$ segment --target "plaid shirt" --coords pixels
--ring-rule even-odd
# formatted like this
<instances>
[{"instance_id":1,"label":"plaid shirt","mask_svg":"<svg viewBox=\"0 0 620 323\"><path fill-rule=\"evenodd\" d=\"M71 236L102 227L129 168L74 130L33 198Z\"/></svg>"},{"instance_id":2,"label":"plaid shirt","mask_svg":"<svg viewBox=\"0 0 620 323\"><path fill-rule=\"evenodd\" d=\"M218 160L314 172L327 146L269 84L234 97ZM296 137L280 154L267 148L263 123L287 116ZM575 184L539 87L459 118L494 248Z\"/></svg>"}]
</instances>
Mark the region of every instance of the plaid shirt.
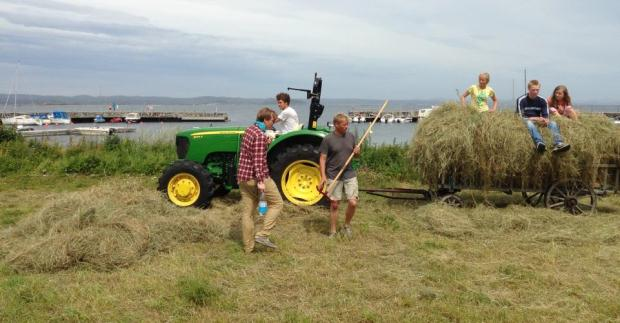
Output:
<instances>
[{"instance_id":1,"label":"plaid shirt","mask_svg":"<svg viewBox=\"0 0 620 323\"><path fill-rule=\"evenodd\" d=\"M255 179L260 182L269 177L269 170L267 164L266 152L267 150L267 138L256 125L252 125L245 130L241 145L237 177L237 182L243 182Z\"/></svg>"}]
</instances>

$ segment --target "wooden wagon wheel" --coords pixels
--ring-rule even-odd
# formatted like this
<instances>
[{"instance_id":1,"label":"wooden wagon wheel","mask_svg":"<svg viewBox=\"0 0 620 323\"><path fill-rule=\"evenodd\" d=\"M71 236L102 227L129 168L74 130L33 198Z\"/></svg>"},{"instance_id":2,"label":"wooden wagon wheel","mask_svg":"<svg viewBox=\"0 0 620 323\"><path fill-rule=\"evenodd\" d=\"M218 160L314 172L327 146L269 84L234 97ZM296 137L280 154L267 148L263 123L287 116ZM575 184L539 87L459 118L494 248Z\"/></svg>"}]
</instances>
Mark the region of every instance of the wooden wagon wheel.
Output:
<instances>
[{"instance_id":1,"label":"wooden wagon wheel","mask_svg":"<svg viewBox=\"0 0 620 323\"><path fill-rule=\"evenodd\" d=\"M545 207L558 210L563 210L575 215L582 214L587 214L594 213L596 208L596 195L591 187L590 187L579 180L565 180L554 183L548 190L545 195Z\"/></svg>"},{"instance_id":2,"label":"wooden wagon wheel","mask_svg":"<svg viewBox=\"0 0 620 323\"><path fill-rule=\"evenodd\" d=\"M544 200L545 196L546 195L542 192L532 192L522 191L521 193L523 198L527 204L534 207L538 205L540 202Z\"/></svg>"},{"instance_id":3,"label":"wooden wagon wheel","mask_svg":"<svg viewBox=\"0 0 620 323\"><path fill-rule=\"evenodd\" d=\"M441 202L446 204L450 206L461 208L464 204L463 200L458 196L454 194L447 194L449 195L442 196L440 199Z\"/></svg>"}]
</instances>

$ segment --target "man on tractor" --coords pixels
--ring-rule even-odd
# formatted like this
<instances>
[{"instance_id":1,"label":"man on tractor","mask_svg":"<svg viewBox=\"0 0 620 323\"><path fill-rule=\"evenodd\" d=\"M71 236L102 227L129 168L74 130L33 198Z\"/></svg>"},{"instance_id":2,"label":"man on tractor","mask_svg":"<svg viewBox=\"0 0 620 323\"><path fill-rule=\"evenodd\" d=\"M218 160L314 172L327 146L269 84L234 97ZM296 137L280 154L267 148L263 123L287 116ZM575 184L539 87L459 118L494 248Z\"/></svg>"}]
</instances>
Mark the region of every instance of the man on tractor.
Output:
<instances>
[{"instance_id":1,"label":"man on tractor","mask_svg":"<svg viewBox=\"0 0 620 323\"><path fill-rule=\"evenodd\" d=\"M299 120L298 116L296 112L290 105L290 96L286 93L280 93L276 95L277 105L282 110L275 121L281 129L281 133L283 134L297 129L299 125Z\"/></svg>"}]
</instances>

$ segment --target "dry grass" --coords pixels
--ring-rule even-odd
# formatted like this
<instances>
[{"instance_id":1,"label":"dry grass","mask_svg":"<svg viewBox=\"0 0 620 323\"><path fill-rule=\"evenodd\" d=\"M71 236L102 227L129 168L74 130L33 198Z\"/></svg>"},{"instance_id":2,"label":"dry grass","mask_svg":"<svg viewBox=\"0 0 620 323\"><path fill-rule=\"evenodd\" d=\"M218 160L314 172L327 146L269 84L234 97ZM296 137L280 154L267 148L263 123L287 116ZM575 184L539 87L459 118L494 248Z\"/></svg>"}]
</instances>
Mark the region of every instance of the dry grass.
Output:
<instances>
[{"instance_id":1,"label":"dry grass","mask_svg":"<svg viewBox=\"0 0 620 323\"><path fill-rule=\"evenodd\" d=\"M327 210L316 208L299 208L287 205L274 232L273 240L281 247L277 252L260 249L255 253L245 256L239 241L239 195L235 190L226 198L215 200L212 208L205 211L170 208L151 192L155 185L154 179L123 179L116 192L106 183L77 191L66 198L78 198L89 207L68 210L73 228L92 206L96 217L106 213L106 223L147 224L151 235L155 230L151 218L166 221L189 216L222 223L224 237L204 242L199 234L186 240L166 238L175 242L139 258L130 265L101 271L98 265L77 266L51 273L16 272L11 262L0 262L0 321L88 320L139 321L353 321L357 322L432 321L618 321L620 314L620 197L614 196L600 202L599 212L593 216L574 216L552 210L522 206L516 196L484 195L486 199L496 202L497 208L480 205L478 192L464 192L463 197L470 208L456 209L437 204L386 200L363 195L354 223L355 236L352 240L326 238L328 223ZM6 254L7 239L21 236L6 235L29 223L28 235L51 234L38 213L33 213L0 234ZM119 236L119 244L130 242L143 247L141 234ZM59 219L60 206L48 208ZM117 221L120 212L133 221ZM132 211L123 211L114 203L128 206ZM13 243L9 251L12 255L20 246ZM108 226L85 226L104 230ZM169 227L171 236L179 229Z\"/></svg>"},{"instance_id":2,"label":"dry grass","mask_svg":"<svg viewBox=\"0 0 620 323\"><path fill-rule=\"evenodd\" d=\"M541 155L534 151L534 146L526 127L521 119L509 110L495 113L479 113L473 108L462 108L453 102L445 104L420 123L411 148L412 162L423 182L436 186L442 179L447 180L451 178L458 184L467 187L531 189L543 189L552 182L572 178L579 178L591 185L600 180L597 168L602 163L620 163L620 131L604 115L583 114L577 122L566 118L553 118L558 124L564 140L572 146L569 152L555 155L550 152ZM547 128L542 128L541 132L550 150L553 143L550 132Z\"/></svg>"},{"instance_id":3,"label":"dry grass","mask_svg":"<svg viewBox=\"0 0 620 323\"><path fill-rule=\"evenodd\" d=\"M109 270L131 265L144 256L167 250L176 242L204 242L221 240L228 231L219 218L205 218L204 213L194 209L179 210L162 199L160 195L149 187L145 187L134 181L124 180L117 180L79 192L47 197L32 216L25 218L3 232L0 241L0 251L9 267L19 271L51 272L76 266L90 266L100 270Z\"/></svg>"}]
</instances>

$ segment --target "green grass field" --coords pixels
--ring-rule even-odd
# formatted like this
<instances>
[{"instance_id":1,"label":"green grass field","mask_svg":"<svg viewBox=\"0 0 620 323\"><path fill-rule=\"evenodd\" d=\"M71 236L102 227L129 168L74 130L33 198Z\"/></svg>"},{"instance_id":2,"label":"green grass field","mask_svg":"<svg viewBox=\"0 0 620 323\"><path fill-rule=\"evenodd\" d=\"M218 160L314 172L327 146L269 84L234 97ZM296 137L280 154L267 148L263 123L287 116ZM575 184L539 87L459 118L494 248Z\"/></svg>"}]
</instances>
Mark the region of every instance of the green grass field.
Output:
<instances>
[{"instance_id":1,"label":"green grass field","mask_svg":"<svg viewBox=\"0 0 620 323\"><path fill-rule=\"evenodd\" d=\"M469 206L460 210L435 203L388 200L363 194L354 221L354 239L327 240L328 210L316 207L302 208L286 205L273 234L273 241L281 248L277 251L261 250L246 256L240 244L239 191L215 200L210 210L174 208L155 190L157 177L137 176L102 177L74 175L14 176L0 178L0 321L274 321L297 322L334 321L377 322L410 321L554 321L620 321L620 197L612 196L599 201L599 212L591 216L574 216L546 209L523 206L519 196L465 192L461 195ZM81 234L80 246L89 241L85 232L112 224L128 232L133 228L142 228L121 244L108 244L115 237L99 236L99 252L83 253L66 263L50 262L55 255L42 252L76 232ZM111 251L133 245L138 236L143 242L138 253L127 254L121 260ZM109 259L95 258L104 253ZM163 230L162 223L173 230ZM182 224L196 223L192 228ZM373 177L362 172L361 177Z\"/></svg>"}]
</instances>

